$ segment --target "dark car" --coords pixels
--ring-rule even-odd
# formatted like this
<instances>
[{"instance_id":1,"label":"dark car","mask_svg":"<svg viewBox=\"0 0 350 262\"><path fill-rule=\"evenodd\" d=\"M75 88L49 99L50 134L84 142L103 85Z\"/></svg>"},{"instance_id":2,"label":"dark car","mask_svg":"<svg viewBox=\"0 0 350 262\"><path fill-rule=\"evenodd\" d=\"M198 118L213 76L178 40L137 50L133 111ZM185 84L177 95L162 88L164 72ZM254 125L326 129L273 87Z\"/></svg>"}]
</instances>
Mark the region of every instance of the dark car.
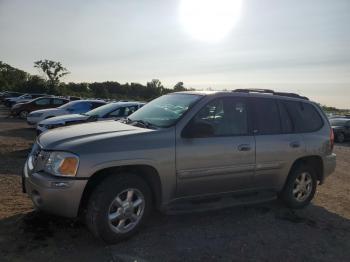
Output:
<instances>
[{"instance_id":1,"label":"dark car","mask_svg":"<svg viewBox=\"0 0 350 262\"><path fill-rule=\"evenodd\" d=\"M14 105L11 109L11 115L15 116L19 116L24 119L26 119L29 113L36 110L51 108L55 108L61 106L69 101L68 99L53 97L41 97L36 99L35 99L25 103L19 103Z\"/></svg>"},{"instance_id":2,"label":"dark car","mask_svg":"<svg viewBox=\"0 0 350 262\"><path fill-rule=\"evenodd\" d=\"M12 107L14 104L19 103L23 103L28 102L32 100L41 97L48 96L50 95L39 93L27 93L17 97L10 97L5 99L4 101L4 105L8 107Z\"/></svg>"},{"instance_id":3,"label":"dark car","mask_svg":"<svg viewBox=\"0 0 350 262\"><path fill-rule=\"evenodd\" d=\"M5 99L11 97L18 97L22 95L23 95L23 93L15 92L5 91L5 93L4 91L0 97L0 101L3 102L4 102Z\"/></svg>"},{"instance_id":4,"label":"dark car","mask_svg":"<svg viewBox=\"0 0 350 262\"><path fill-rule=\"evenodd\" d=\"M330 123L332 127L335 136L335 140L340 143L342 143L346 140L350 138L350 119L344 118L338 118L334 119L330 119Z\"/></svg>"}]
</instances>

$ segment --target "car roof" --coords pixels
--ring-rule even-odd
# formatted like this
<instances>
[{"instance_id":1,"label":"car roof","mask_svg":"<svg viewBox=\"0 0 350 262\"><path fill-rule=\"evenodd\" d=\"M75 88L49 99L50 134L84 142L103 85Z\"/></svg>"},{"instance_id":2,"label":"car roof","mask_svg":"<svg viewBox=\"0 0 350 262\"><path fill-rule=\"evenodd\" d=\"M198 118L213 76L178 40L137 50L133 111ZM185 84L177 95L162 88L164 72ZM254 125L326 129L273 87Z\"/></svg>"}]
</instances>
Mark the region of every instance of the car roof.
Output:
<instances>
[{"instance_id":1,"label":"car roof","mask_svg":"<svg viewBox=\"0 0 350 262\"><path fill-rule=\"evenodd\" d=\"M307 102L311 102L308 98L292 93L285 93L281 92L269 93L253 92L255 91L249 92L242 91L245 89L237 89L237 92L236 90L228 91L184 91L172 93L168 93L171 94L187 94L191 95L210 96L225 96L253 97L270 98L287 100L300 101ZM268 90L272 92L274 91L270 90Z\"/></svg>"}]
</instances>

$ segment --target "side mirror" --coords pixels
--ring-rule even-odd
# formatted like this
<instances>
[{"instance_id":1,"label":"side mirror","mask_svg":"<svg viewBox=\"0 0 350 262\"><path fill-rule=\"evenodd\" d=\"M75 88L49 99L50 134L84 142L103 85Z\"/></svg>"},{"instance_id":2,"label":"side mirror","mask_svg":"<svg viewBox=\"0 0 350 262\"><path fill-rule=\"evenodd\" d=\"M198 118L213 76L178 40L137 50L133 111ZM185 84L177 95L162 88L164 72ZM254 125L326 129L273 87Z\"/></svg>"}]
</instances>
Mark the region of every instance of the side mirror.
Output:
<instances>
[{"instance_id":1,"label":"side mirror","mask_svg":"<svg viewBox=\"0 0 350 262\"><path fill-rule=\"evenodd\" d=\"M182 133L182 137L187 138L201 138L210 137L214 135L214 131L213 127L209 124L201 122L191 122L190 124L185 127Z\"/></svg>"}]
</instances>

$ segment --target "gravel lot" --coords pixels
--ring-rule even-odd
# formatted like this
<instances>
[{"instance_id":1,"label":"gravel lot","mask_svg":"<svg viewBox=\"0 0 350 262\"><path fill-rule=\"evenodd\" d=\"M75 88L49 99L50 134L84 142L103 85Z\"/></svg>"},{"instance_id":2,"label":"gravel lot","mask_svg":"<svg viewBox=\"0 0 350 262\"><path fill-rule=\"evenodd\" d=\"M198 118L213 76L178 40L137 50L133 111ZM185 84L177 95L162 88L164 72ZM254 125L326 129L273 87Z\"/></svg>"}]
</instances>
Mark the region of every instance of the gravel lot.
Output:
<instances>
[{"instance_id":1,"label":"gravel lot","mask_svg":"<svg viewBox=\"0 0 350 262\"><path fill-rule=\"evenodd\" d=\"M33 210L32 202L21 191L19 175L35 135L34 129L29 127L23 120L5 118L6 110L0 106L0 261L173 261L350 261L350 143L335 146L335 151L338 155L336 172L319 188L312 204L304 210L294 211L287 209L277 201L255 206L237 207L218 211L172 216L154 214L146 227L134 238L114 246L107 246L92 237L85 227L77 221L47 215Z\"/></svg>"}]
</instances>

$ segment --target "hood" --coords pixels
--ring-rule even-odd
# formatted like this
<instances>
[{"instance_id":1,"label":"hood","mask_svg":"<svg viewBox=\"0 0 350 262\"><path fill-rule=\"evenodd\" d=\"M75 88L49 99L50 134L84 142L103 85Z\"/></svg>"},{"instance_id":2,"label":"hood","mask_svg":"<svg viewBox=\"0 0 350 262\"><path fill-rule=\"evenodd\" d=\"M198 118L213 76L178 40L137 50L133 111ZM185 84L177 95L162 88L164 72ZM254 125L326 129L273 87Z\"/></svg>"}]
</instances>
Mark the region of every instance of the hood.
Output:
<instances>
[{"instance_id":1,"label":"hood","mask_svg":"<svg viewBox=\"0 0 350 262\"><path fill-rule=\"evenodd\" d=\"M88 119L88 116L79 114L68 114L70 115L65 115L49 118L44 120L39 123L45 125L60 124L60 123L64 124L68 122L80 121Z\"/></svg>"},{"instance_id":2,"label":"hood","mask_svg":"<svg viewBox=\"0 0 350 262\"><path fill-rule=\"evenodd\" d=\"M129 125L116 121L112 120L110 121L104 121L85 123L76 125L61 127L45 132L38 137L38 141L41 146L45 149L50 150L70 150L71 148L78 147L91 142L99 142L104 139L112 139L116 137L120 137L135 134L149 132L153 132L154 130L147 129Z\"/></svg>"}]
</instances>

